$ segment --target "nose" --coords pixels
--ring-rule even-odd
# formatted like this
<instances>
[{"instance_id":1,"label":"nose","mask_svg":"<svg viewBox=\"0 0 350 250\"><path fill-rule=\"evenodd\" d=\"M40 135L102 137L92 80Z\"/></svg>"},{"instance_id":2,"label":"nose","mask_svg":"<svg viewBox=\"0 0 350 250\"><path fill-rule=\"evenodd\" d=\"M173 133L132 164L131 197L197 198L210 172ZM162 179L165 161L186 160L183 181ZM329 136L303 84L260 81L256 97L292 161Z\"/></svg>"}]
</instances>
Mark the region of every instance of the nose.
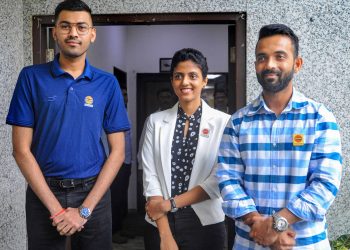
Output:
<instances>
[{"instance_id":1,"label":"nose","mask_svg":"<svg viewBox=\"0 0 350 250\"><path fill-rule=\"evenodd\" d=\"M68 34L70 34L72 36L78 36L77 25L78 24L70 24L70 29Z\"/></svg>"},{"instance_id":2,"label":"nose","mask_svg":"<svg viewBox=\"0 0 350 250\"><path fill-rule=\"evenodd\" d=\"M266 69L275 69L276 67L276 61L272 58L268 58L266 62Z\"/></svg>"},{"instance_id":3,"label":"nose","mask_svg":"<svg viewBox=\"0 0 350 250\"><path fill-rule=\"evenodd\" d=\"M182 85L188 85L190 81L190 77L186 75L185 75L182 80Z\"/></svg>"}]
</instances>

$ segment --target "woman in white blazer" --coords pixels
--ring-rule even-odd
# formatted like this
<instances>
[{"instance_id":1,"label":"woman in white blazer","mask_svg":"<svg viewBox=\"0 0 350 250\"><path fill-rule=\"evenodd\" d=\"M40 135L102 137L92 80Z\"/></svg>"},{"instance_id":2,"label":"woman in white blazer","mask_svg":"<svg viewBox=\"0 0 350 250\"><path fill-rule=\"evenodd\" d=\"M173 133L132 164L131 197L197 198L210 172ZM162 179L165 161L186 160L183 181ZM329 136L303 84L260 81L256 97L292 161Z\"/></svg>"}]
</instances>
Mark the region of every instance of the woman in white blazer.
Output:
<instances>
[{"instance_id":1,"label":"woman in white blazer","mask_svg":"<svg viewBox=\"0 0 350 250\"><path fill-rule=\"evenodd\" d=\"M171 71L171 80L174 91L179 101L170 109L152 114L149 118L145 130L145 135L141 155L142 159L144 194L147 200L146 211L145 250L165 249L196 250L219 250L224 248L226 236L224 222L224 214L221 207L221 200L214 169L216 165L218 148L223 131L229 119L227 114L211 108L201 98L201 91L206 85L208 68L206 60L202 53L194 49L183 49L176 52L172 60Z\"/></svg>"}]
</instances>

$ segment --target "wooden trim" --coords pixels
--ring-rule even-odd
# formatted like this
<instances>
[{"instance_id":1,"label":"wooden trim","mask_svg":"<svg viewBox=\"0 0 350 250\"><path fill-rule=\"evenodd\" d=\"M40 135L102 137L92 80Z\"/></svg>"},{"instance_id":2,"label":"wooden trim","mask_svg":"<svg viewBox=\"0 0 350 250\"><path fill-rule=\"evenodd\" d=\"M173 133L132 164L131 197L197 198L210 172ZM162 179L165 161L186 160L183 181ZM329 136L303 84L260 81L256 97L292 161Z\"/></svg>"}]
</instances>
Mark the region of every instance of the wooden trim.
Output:
<instances>
[{"instance_id":1,"label":"wooden trim","mask_svg":"<svg viewBox=\"0 0 350 250\"><path fill-rule=\"evenodd\" d=\"M235 94L236 92L235 101L235 111L245 106L246 104L246 97L247 93L246 88L246 55L247 47L246 49L247 44L246 39L246 14L241 14L239 19L237 20L236 25L236 80L235 78L236 87Z\"/></svg>"},{"instance_id":2,"label":"wooden trim","mask_svg":"<svg viewBox=\"0 0 350 250\"><path fill-rule=\"evenodd\" d=\"M94 25L104 24L108 23L111 25L117 25L138 24L142 25L147 24L196 24L194 23L203 24L223 24L234 23L240 16L235 13L160 13L155 13L151 14L105 14L93 15L93 19Z\"/></svg>"}]
</instances>

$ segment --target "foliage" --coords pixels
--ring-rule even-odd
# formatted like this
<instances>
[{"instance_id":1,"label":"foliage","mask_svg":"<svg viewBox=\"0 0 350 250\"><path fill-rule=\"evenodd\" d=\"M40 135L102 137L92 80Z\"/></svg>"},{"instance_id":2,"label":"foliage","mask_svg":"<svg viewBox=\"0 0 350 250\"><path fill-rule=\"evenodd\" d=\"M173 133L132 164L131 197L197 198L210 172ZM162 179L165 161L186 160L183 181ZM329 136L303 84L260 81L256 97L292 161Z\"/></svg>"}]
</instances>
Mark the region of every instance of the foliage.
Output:
<instances>
[{"instance_id":1,"label":"foliage","mask_svg":"<svg viewBox=\"0 0 350 250\"><path fill-rule=\"evenodd\" d=\"M349 250L350 248L350 235L343 235L339 237L335 240L330 242L332 243L331 244L332 250Z\"/></svg>"}]
</instances>

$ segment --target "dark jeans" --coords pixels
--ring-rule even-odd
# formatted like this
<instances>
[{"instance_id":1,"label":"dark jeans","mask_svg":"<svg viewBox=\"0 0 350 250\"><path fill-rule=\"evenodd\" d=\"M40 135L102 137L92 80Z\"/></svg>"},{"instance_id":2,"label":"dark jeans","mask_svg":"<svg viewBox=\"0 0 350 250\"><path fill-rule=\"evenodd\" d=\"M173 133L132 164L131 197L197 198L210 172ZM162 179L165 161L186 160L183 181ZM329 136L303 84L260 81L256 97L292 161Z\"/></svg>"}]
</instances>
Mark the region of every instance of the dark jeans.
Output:
<instances>
[{"instance_id":1,"label":"dark jeans","mask_svg":"<svg viewBox=\"0 0 350 250\"><path fill-rule=\"evenodd\" d=\"M60 236L55 227L52 226L52 222L49 218L51 214L38 198L29 186L28 186L26 194L26 215L28 239L28 250L64 250L66 238L65 236ZM108 250L112 250L111 217L111 209L110 192L109 189L93 211L91 217L85 225L81 232L77 232L71 236L71 242L72 250L94 250L99 249ZM80 206L94 185L94 181L93 181L74 188L70 188L50 187L52 191L61 204L63 208L71 207L75 208Z\"/></svg>"},{"instance_id":2,"label":"dark jeans","mask_svg":"<svg viewBox=\"0 0 350 250\"><path fill-rule=\"evenodd\" d=\"M225 216L225 222L227 230L228 244L228 249L231 250L233 248L235 236L235 223L234 219L231 218L227 216Z\"/></svg>"},{"instance_id":3,"label":"dark jeans","mask_svg":"<svg viewBox=\"0 0 350 250\"><path fill-rule=\"evenodd\" d=\"M128 193L129 181L131 173L131 164L123 164L119 171L110 188L111 192L112 215L112 232L114 233L122 229L122 223L128 213Z\"/></svg>"},{"instance_id":4,"label":"dark jeans","mask_svg":"<svg viewBox=\"0 0 350 250\"><path fill-rule=\"evenodd\" d=\"M225 222L204 226L203 226L192 208L188 207L189 208L180 209L175 213L168 213L168 218L170 227L175 240L180 250L220 250L224 249L226 238ZM145 233L144 236L145 250L160 250L160 241L158 229L146 221Z\"/></svg>"}]
</instances>

